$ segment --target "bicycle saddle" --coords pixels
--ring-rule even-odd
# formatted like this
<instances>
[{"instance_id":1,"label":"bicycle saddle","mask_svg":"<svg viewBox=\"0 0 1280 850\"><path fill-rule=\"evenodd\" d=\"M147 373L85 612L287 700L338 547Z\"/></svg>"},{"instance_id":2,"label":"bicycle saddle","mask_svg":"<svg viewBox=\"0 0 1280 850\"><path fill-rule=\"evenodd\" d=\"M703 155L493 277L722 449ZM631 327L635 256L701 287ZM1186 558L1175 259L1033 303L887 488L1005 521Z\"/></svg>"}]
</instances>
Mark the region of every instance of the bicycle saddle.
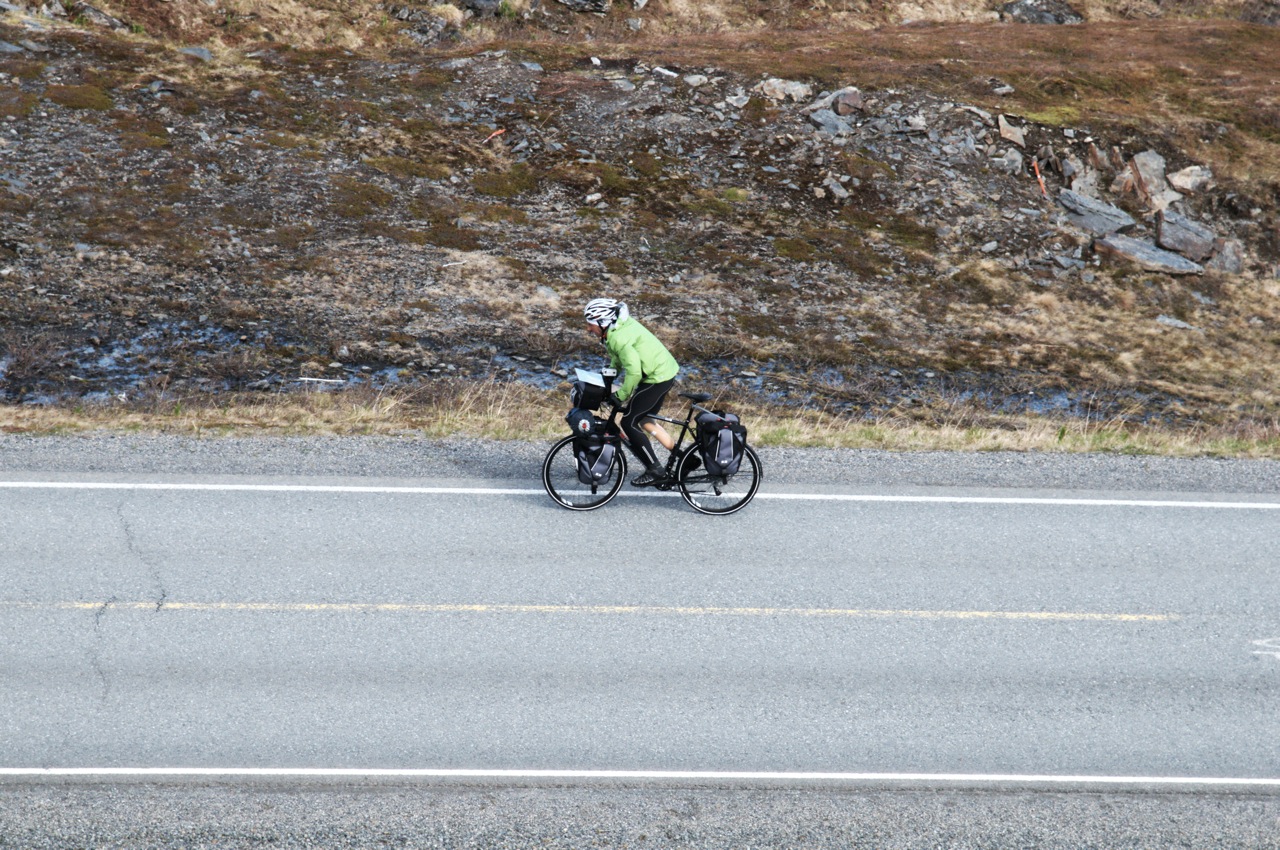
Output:
<instances>
[{"instance_id":1,"label":"bicycle saddle","mask_svg":"<svg viewBox=\"0 0 1280 850\"><path fill-rule=\"evenodd\" d=\"M711 399L712 395L708 393L680 393L680 397L688 399L696 403L700 403L705 402Z\"/></svg>"}]
</instances>

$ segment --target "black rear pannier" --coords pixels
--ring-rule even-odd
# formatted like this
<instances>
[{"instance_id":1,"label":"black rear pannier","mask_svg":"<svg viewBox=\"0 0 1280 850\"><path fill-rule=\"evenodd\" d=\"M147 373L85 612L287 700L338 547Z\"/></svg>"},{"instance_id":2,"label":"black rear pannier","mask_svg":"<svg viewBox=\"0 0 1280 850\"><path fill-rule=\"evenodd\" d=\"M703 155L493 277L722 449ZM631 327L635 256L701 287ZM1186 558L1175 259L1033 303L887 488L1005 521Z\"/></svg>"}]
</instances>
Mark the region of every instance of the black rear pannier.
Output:
<instances>
[{"instance_id":1,"label":"black rear pannier","mask_svg":"<svg viewBox=\"0 0 1280 850\"><path fill-rule=\"evenodd\" d=\"M704 467L709 474L715 476L737 474L746 445L747 430L734 414L715 411L697 416L697 438Z\"/></svg>"}]
</instances>

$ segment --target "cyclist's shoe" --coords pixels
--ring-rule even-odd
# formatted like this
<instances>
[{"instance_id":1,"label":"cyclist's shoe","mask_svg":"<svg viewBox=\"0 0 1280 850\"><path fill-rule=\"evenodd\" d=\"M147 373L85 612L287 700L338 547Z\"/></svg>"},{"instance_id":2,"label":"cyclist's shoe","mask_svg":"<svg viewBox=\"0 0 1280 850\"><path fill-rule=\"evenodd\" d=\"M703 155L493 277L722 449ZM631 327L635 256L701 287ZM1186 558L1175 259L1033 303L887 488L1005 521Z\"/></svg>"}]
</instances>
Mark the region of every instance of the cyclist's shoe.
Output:
<instances>
[{"instance_id":1,"label":"cyclist's shoe","mask_svg":"<svg viewBox=\"0 0 1280 850\"><path fill-rule=\"evenodd\" d=\"M695 452L691 452L692 458L688 463L688 470L691 472L701 467L702 463L700 455Z\"/></svg>"},{"instance_id":2,"label":"cyclist's shoe","mask_svg":"<svg viewBox=\"0 0 1280 850\"><path fill-rule=\"evenodd\" d=\"M650 486L666 479L666 475L664 467L659 464L654 464L643 473L632 480L632 485L637 487Z\"/></svg>"}]
</instances>

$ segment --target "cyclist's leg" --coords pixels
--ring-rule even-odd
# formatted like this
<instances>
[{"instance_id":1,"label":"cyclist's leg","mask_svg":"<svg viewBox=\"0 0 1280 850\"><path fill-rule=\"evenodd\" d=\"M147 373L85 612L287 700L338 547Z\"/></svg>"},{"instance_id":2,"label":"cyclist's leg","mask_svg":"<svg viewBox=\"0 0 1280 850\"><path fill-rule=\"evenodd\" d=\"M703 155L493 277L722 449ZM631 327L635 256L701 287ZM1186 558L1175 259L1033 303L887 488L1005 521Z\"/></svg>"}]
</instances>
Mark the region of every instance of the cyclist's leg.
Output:
<instances>
[{"instance_id":1,"label":"cyclist's leg","mask_svg":"<svg viewBox=\"0 0 1280 850\"><path fill-rule=\"evenodd\" d=\"M652 436L669 451L673 449L675 445L675 441L660 423L651 419L647 419L642 422L641 427ZM649 415L654 415L660 411L654 409Z\"/></svg>"},{"instance_id":2,"label":"cyclist's leg","mask_svg":"<svg viewBox=\"0 0 1280 850\"><path fill-rule=\"evenodd\" d=\"M623 414L620 423L632 452L646 468L651 469L660 465L658 458L649 440L645 430L639 424L647 416L657 413L660 409L662 402L674 381L669 380L655 384L642 384L631 399L627 411Z\"/></svg>"}]
</instances>

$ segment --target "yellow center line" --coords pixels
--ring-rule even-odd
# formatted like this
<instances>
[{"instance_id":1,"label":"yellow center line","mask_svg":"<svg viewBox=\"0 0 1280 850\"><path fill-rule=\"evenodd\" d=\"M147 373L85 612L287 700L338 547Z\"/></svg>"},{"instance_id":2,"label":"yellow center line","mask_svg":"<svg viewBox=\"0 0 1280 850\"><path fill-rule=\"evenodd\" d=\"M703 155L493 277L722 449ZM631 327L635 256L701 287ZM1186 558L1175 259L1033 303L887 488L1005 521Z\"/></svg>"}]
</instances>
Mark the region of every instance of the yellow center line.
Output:
<instances>
[{"instance_id":1,"label":"yellow center line","mask_svg":"<svg viewBox=\"0 0 1280 850\"><path fill-rule=\"evenodd\" d=\"M0 609L182 612L321 613L459 614L626 615L678 616L853 618L904 619L1141 622L1168 622L1178 620L1177 614L1157 614L1086 612L947 610L690 606L443 603L284 603L262 602L166 602L120 601L94 601L36 602L0 601Z\"/></svg>"}]
</instances>

